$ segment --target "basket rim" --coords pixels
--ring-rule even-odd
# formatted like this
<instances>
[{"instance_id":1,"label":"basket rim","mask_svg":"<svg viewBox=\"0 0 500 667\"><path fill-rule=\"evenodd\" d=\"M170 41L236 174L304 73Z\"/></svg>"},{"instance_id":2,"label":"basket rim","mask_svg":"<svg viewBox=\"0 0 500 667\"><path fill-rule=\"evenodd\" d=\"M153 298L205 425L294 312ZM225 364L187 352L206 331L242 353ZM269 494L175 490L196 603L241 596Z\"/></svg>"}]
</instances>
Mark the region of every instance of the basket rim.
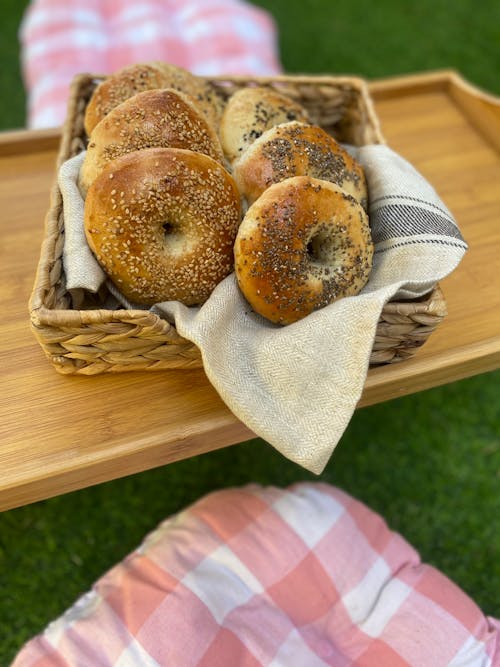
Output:
<instances>
[{"instance_id":1,"label":"basket rim","mask_svg":"<svg viewBox=\"0 0 500 667\"><path fill-rule=\"evenodd\" d=\"M207 81L220 84L224 83L268 85L277 83L314 86L349 86L361 94L367 114L367 118L379 143L386 143L370 92L368 82L365 78L357 75L343 74L339 75L325 74L304 74L257 75L253 76L225 74L204 77ZM101 73L84 72L74 75L70 86L70 93L67 116L63 128L62 136L68 138L69 133L65 131L72 120L77 103L75 92L79 90L83 84L91 81L104 80L110 75Z\"/></svg>"},{"instance_id":2,"label":"basket rim","mask_svg":"<svg viewBox=\"0 0 500 667\"><path fill-rule=\"evenodd\" d=\"M149 310L133 309L126 309L122 308L114 310L108 309L72 309L50 308L42 304L31 309L31 321L34 327L47 326L79 326L103 323L120 322L126 322L147 325L148 321L153 325L159 321L169 323L161 318L155 313Z\"/></svg>"},{"instance_id":3,"label":"basket rim","mask_svg":"<svg viewBox=\"0 0 500 667\"><path fill-rule=\"evenodd\" d=\"M49 308L43 304L30 308L31 322L34 327L42 327L47 326L52 327L59 326L76 327L88 325L118 322L136 323L144 326L165 323L166 328L173 326L169 322L150 310L132 309L118 309L114 310L104 309L63 309ZM440 285L436 284L431 290L418 299L403 301L390 301L384 305L382 314L395 314L410 317L415 314L428 314L441 318L447 315L446 301Z\"/></svg>"}]
</instances>

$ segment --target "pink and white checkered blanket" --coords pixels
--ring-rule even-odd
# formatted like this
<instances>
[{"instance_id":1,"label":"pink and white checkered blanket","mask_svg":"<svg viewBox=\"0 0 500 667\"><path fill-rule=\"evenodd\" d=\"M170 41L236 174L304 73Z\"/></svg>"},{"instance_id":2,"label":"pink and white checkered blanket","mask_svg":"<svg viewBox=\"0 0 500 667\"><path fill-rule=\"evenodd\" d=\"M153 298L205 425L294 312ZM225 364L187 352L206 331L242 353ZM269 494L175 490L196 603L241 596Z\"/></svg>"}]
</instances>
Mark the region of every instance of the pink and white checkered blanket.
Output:
<instances>
[{"instance_id":1,"label":"pink and white checkered blanket","mask_svg":"<svg viewBox=\"0 0 500 667\"><path fill-rule=\"evenodd\" d=\"M24 80L28 96L28 125L32 128L59 126L64 121L69 85L74 75L83 72L108 74L132 63L159 59L177 65L200 75L238 74L245 75L268 75L280 72L275 23L267 12L242 0L142 0L138 3L127 0L33 0L24 17L20 32Z\"/></svg>"},{"instance_id":2,"label":"pink and white checkered blanket","mask_svg":"<svg viewBox=\"0 0 500 667\"><path fill-rule=\"evenodd\" d=\"M420 561L417 552L398 534L391 531L381 517L341 490L322 483L300 483L285 490L252 486L212 493L163 523L132 554L97 581L92 590L20 651L12 667L86 666L143 667L173 666L254 667L348 667L491 667L500 665L500 622L484 615L474 602L442 573Z\"/></svg>"}]
</instances>

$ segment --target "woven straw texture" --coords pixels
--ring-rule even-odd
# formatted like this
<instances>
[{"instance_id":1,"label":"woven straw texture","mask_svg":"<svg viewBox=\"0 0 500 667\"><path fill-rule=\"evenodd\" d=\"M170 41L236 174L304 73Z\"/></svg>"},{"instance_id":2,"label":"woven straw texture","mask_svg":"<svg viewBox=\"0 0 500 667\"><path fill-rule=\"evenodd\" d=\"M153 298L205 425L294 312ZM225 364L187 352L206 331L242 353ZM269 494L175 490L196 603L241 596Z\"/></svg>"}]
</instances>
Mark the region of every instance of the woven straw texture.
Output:
<instances>
[{"instance_id":1,"label":"woven straw texture","mask_svg":"<svg viewBox=\"0 0 500 667\"><path fill-rule=\"evenodd\" d=\"M54 183L45 224L45 234L35 282L30 301L31 327L49 360L60 373L91 375L106 372L202 367L201 357L197 346L180 336L172 325L150 312L139 310L106 310L101 307L107 294L89 296L84 303L75 304L66 288L62 259L64 240L64 223L62 199L58 186ZM309 112L312 122L320 125L339 141L359 146L384 141L366 84L362 79L351 77L276 76L251 78L236 77L212 79L224 96L228 97L239 88L251 85L263 85L275 88L301 103ZM441 290L437 286L430 295L413 302L391 302L385 306L379 323L370 361L372 365L396 362L409 358L424 343L446 314L446 306ZM70 93L67 118L64 126L56 167L86 148L86 138L83 123L85 107L96 85L104 77L87 74L75 76Z\"/></svg>"}]
</instances>

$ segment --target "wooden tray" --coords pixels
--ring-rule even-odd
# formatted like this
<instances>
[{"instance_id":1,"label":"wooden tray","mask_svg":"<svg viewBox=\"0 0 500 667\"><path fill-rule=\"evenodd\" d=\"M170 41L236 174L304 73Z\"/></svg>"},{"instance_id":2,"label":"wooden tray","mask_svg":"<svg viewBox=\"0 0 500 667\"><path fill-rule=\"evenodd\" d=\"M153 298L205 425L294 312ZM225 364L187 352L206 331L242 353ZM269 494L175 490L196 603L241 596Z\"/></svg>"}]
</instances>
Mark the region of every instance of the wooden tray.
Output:
<instances>
[{"instance_id":1,"label":"wooden tray","mask_svg":"<svg viewBox=\"0 0 500 667\"><path fill-rule=\"evenodd\" d=\"M0 410L0 509L6 509L164 464L246 440L254 436L224 405L200 368L181 372L105 374L89 379L56 374L31 333L26 305L33 283L60 136L56 131L0 133L1 279L2 310L1 335L2 400ZM387 142L414 164L428 178L457 218L470 249L459 268L441 284L448 306L448 316L413 358L402 363L370 369L360 405L369 405L500 367L500 273L497 268L500 248L500 101L467 85L453 72L438 73L374 82L370 87Z\"/></svg>"}]
</instances>

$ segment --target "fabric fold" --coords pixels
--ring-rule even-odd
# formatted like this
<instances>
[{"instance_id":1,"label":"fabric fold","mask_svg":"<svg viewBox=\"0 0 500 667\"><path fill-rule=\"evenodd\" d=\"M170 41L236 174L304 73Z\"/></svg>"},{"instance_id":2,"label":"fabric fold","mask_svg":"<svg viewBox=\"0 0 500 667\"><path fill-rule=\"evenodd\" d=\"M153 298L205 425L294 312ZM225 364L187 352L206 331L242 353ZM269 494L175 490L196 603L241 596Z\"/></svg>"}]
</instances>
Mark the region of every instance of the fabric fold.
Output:
<instances>
[{"instance_id":1,"label":"fabric fold","mask_svg":"<svg viewBox=\"0 0 500 667\"><path fill-rule=\"evenodd\" d=\"M106 280L106 275L95 258L87 243L83 224L84 208L84 202L78 187L78 175L86 153L82 152L61 165L58 175L58 183L63 200L63 208L65 224L65 235L63 255L63 262L65 270L66 286L69 291L82 289L93 293L97 292Z\"/></svg>"},{"instance_id":2,"label":"fabric fold","mask_svg":"<svg viewBox=\"0 0 500 667\"><path fill-rule=\"evenodd\" d=\"M386 287L373 294L344 299L287 327L272 325L251 310L238 288L235 277L232 273L215 290L207 303L200 308L189 308L177 302L158 304L153 310L174 323L180 335L196 344L201 351L204 369L209 379L231 411L253 431L272 445L286 457L314 473L321 473L349 422L363 389L377 324L384 304L396 288Z\"/></svg>"}]
</instances>

